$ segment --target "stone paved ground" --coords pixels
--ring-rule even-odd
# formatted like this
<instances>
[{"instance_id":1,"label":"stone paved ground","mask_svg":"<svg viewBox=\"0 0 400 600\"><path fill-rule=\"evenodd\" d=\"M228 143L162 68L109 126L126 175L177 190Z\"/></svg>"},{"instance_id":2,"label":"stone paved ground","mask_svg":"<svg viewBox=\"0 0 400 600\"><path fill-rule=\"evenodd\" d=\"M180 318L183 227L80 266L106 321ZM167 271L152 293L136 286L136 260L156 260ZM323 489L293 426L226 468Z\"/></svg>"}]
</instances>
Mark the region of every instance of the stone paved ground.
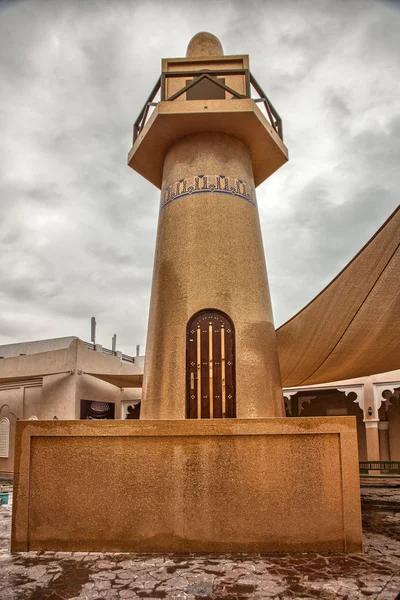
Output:
<instances>
[{"instance_id":1,"label":"stone paved ground","mask_svg":"<svg viewBox=\"0 0 400 600\"><path fill-rule=\"evenodd\" d=\"M363 517L365 550L364 555L320 555L316 554L278 555L157 555L33 552L9 555L11 508L6 506L0 507L0 600L47 599L51 600L72 599L87 600L118 599L141 599L236 600L274 598L282 600L297 598L312 598L352 600L359 599L400 600L400 485L396 488L379 488L371 486L362 490Z\"/></svg>"}]
</instances>

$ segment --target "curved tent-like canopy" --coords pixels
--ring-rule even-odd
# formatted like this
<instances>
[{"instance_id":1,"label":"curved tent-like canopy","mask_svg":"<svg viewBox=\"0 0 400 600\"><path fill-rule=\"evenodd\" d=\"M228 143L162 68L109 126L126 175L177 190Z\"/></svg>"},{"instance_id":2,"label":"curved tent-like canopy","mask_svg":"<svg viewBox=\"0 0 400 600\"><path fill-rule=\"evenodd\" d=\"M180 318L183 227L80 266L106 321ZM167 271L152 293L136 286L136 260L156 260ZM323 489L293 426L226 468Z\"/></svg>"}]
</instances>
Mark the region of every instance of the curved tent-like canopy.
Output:
<instances>
[{"instance_id":1,"label":"curved tent-like canopy","mask_svg":"<svg viewBox=\"0 0 400 600\"><path fill-rule=\"evenodd\" d=\"M90 372L84 374L90 375L98 379L100 379L113 385L122 388L141 388L143 383L143 374L102 374Z\"/></svg>"},{"instance_id":2,"label":"curved tent-like canopy","mask_svg":"<svg viewBox=\"0 0 400 600\"><path fill-rule=\"evenodd\" d=\"M293 387L331 382L386 372L400 368L400 205L384 224L364 247L327 287L296 315L277 330L277 340L283 387Z\"/></svg>"}]
</instances>

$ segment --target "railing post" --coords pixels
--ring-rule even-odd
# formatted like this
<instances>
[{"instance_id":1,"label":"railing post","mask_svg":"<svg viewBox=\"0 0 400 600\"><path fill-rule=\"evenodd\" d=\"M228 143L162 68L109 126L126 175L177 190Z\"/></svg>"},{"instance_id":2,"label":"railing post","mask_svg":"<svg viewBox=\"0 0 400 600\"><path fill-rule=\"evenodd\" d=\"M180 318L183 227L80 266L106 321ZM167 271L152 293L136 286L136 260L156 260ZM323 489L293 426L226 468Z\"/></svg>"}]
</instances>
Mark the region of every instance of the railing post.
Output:
<instances>
[{"instance_id":1,"label":"railing post","mask_svg":"<svg viewBox=\"0 0 400 600\"><path fill-rule=\"evenodd\" d=\"M246 68L245 75L245 90L246 96L250 98L251 96L251 88L250 75L250 71L247 69Z\"/></svg>"},{"instance_id":2,"label":"railing post","mask_svg":"<svg viewBox=\"0 0 400 600\"><path fill-rule=\"evenodd\" d=\"M137 138L139 133L139 128L137 124L135 122L134 126L133 137L133 142L134 144Z\"/></svg>"},{"instance_id":3,"label":"railing post","mask_svg":"<svg viewBox=\"0 0 400 600\"><path fill-rule=\"evenodd\" d=\"M278 129L278 133L281 139L283 140L283 130L282 121L279 117L279 120L277 122Z\"/></svg>"},{"instance_id":4,"label":"railing post","mask_svg":"<svg viewBox=\"0 0 400 600\"><path fill-rule=\"evenodd\" d=\"M270 122L274 130L276 131L275 122L274 118L273 118L269 104L268 99L265 98L264 105L266 109Z\"/></svg>"},{"instance_id":5,"label":"railing post","mask_svg":"<svg viewBox=\"0 0 400 600\"><path fill-rule=\"evenodd\" d=\"M161 101L165 101L166 99L166 74L164 73L162 73L161 78L161 90L160 94L161 98Z\"/></svg>"}]
</instances>

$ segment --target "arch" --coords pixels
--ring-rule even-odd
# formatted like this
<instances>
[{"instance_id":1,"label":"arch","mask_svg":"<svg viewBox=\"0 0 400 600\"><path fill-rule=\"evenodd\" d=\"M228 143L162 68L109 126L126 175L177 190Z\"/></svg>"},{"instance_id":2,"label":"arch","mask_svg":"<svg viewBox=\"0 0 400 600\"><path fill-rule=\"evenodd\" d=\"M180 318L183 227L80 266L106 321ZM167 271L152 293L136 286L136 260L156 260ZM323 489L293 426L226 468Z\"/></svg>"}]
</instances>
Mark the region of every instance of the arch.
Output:
<instances>
[{"instance_id":1,"label":"arch","mask_svg":"<svg viewBox=\"0 0 400 600\"><path fill-rule=\"evenodd\" d=\"M38 420L38 417L34 415L31 416L27 419L31 421L35 420Z\"/></svg>"},{"instance_id":2,"label":"arch","mask_svg":"<svg viewBox=\"0 0 400 600\"><path fill-rule=\"evenodd\" d=\"M194 314L188 321L186 335L186 418L236 418L235 372L235 330L233 322L227 314L217 309L204 309Z\"/></svg>"},{"instance_id":3,"label":"arch","mask_svg":"<svg viewBox=\"0 0 400 600\"><path fill-rule=\"evenodd\" d=\"M9 458L10 433L10 420L6 417L0 418L0 458Z\"/></svg>"}]
</instances>

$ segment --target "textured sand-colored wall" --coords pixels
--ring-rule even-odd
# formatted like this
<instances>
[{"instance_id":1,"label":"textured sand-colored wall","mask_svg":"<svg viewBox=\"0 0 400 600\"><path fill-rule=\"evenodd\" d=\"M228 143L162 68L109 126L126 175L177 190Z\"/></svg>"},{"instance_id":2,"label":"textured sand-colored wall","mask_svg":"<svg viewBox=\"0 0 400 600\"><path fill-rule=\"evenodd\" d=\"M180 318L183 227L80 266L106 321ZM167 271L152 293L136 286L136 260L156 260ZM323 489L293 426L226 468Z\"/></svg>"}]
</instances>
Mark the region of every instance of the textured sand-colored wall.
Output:
<instances>
[{"instance_id":1,"label":"textured sand-colored wall","mask_svg":"<svg viewBox=\"0 0 400 600\"><path fill-rule=\"evenodd\" d=\"M23 422L17 424L16 475L12 541L13 550L68 550L166 552L277 551L361 551L361 524L355 419L351 417L322 418L177 421L65 422Z\"/></svg>"}]
</instances>

